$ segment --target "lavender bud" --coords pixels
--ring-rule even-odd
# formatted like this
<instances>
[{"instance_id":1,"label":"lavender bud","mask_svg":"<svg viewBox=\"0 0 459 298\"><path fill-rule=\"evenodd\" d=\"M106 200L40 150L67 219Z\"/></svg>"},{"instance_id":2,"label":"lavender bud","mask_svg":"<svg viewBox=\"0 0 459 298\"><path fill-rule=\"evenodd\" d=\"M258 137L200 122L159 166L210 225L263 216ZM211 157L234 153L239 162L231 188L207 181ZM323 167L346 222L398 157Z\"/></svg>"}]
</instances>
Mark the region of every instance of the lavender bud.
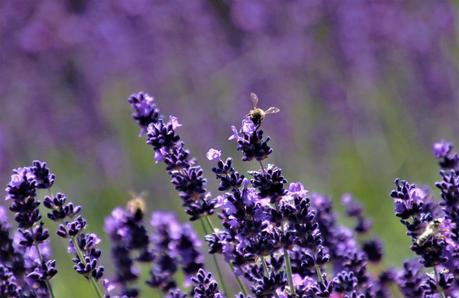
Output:
<instances>
[{"instance_id":1,"label":"lavender bud","mask_svg":"<svg viewBox=\"0 0 459 298\"><path fill-rule=\"evenodd\" d=\"M194 285L192 292L193 297L198 298L224 298L223 294L219 291L217 283L213 278L211 273L207 272L203 269L200 269L196 275L196 276L192 278Z\"/></svg>"},{"instance_id":2,"label":"lavender bud","mask_svg":"<svg viewBox=\"0 0 459 298\"><path fill-rule=\"evenodd\" d=\"M38 160L36 160L32 162L32 166L30 168L31 172L34 176L34 177L36 184L36 188L41 189L46 189L51 188L54 183L55 179L55 174L51 173L46 163Z\"/></svg>"},{"instance_id":3,"label":"lavender bud","mask_svg":"<svg viewBox=\"0 0 459 298\"><path fill-rule=\"evenodd\" d=\"M133 109L133 113L132 115L133 119L137 122L141 129L140 135L142 135L146 132L147 128L151 123L155 123L159 118L159 110L154 102L154 98L143 92L140 92L133 94L129 97L128 101Z\"/></svg>"}]
</instances>

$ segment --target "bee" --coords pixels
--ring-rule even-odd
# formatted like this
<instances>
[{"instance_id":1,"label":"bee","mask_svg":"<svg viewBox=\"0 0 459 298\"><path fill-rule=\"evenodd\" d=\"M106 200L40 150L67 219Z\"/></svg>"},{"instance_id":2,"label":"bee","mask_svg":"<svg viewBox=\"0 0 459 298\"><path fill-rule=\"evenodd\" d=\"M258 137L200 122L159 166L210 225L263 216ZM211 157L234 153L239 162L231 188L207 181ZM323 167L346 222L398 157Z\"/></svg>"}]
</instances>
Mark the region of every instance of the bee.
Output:
<instances>
[{"instance_id":1,"label":"bee","mask_svg":"<svg viewBox=\"0 0 459 298\"><path fill-rule=\"evenodd\" d=\"M251 93L250 95L252 104L252 108L249 112L247 116L249 117L256 126L260 126L262 122L266 115L270 114L274 114L280 112L280 109L276 107L270 107L266 110L257 107L259 100L256 94L255 93Z\"/></svg>"},{"instance_id":2,"label":"bee","mask_svg":"<svg viewBox=\"0 0 459 298\"><path fill-rule=\"evenodd\" d=\"M131 201L130 199L127 204L127 209L130 214L135 215L143 216L145 212L146 207L145 206L145 201L144 199L145 193L138 194L132 193L130 193L131 197Z\"/></svg>"},{"instance_id":3,"label":"bee","mask_svg":"<svg viewBox=\"0 0 459 298\"><path fill-rule=\"evenodd\" d=\"M416 242L418 246L422 246L426 244L428 241L434 237L437 237L441 230L442 219L435 219L429 223L422 234L418 236Z\"/></svg>"}]
</instances>

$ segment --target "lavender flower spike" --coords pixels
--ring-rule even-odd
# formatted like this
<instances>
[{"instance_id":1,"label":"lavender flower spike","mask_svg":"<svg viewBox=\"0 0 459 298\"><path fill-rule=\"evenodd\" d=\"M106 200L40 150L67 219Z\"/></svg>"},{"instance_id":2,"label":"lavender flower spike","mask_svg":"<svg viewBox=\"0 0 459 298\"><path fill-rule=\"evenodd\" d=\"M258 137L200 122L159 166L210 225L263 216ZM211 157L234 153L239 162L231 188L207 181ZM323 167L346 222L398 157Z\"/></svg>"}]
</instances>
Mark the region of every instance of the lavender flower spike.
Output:
<instances>
[{"instance_id":1,"label":"lavender flower spike","mask_svg":"<svg viewBox=\"0 0 459 298\"><path fill-rule=\"evenodd\" d=\"M139 92L131 95L128 100L134 110L132 115L133 119L137 122L141 129L140 134L141 136L145 134L150 123L155 123L159 118L159 110L154 102L154 98L147 94L143 92Z\"/></svg>"},{"instance_id":2,"label":"lavender flower spike","mask_svg":"<svg viewBox=\"0 0 459 298\"><path fill-rule=\"evenodd\" d=\"M173 213L157 211L152 213L151 224L154 229L154 233L152 237L154 260L152 268L150 272L152 278L147 282L150 286L159 288L165 293L169 292L177 287L176 283L173 276L180 266L186 276L186 285L198 271L204 267L203 263L204 259L200 251L201 244L198 239L196 234L190 225L186 224L180 224Z\"/></svg>"},{"instance_id":3,"label":"lavender flower spike","mask_svg":"<svg viewBox=\"0 0 459 298\"><path fill-rule=\"evenodd\" d=\"M48 230L44 226L39 209L40 201L36 199L37 188L43 188L51 186L54 181L54 174L51 174L45 163L38 161L34 161L32 167L24 167L15 169L6 189L7 194L6 199L12 201L9 210L15 213L15 219L18 224L18 250L26 256L25 263L27 283L31 285L38 296L54 296L49 280L57 273L55 266L55 260L49 259L47 255L42 252L44 248L48 249L47 241L49 236Z\"/></svg>"},{"instance_id":4,"label":"lavender flower spike","mask_svg":"<svg viewBox=\"0 0 459 298\"><path fill-rule=\"evenodd\" d=\"M139 274L139 269L133 266L135 261L143 262L147 262L151 261L152 257L149 247L149 239L143 220L145 210L143 199L137 198L133 198L128 204L126 208L119 207L114 209L111 214L105 221L105 231L110 236L112 248L112 258L116 268L117 268L114 279L112 281L114 286L121 296L133 297L137 297L139 293L138 289L134 287L130 287L129 283L136 280Z\"/></svg>"},{"instance_id":5,"label":"lavender flower spike","mask_svg":"<svg viewBox=\"0 0 459 298\"><path fill-rule=\"evenodd\" d=\"M181 126L176 117L170 116L167 122L162 115L159 115L159 111L151 98L143 92L132 94L128 101L134 109L133 117L137 122L141 128L142 133L146 127L147 135L147 143L153 147L156 162L162 161L166 164L168 173L171 177L171 182L179 193L186 211L190 216L190 220L196 220L204 216L213 214L215 206L215 200L211 199L206 188L207 181L203 176L203 169L198 165L196 165L194 160L189 157L189 152L185 149L184 144L177 133L177 128Z\"/></svg>"},{"instance_id":6,"label":"lavender flower spike","mask_svg":"<svg viewBox=\"0 0 459 298\"><path fill-rule=\"evenodd\" d=\"M16 248L11 237L10 232L11 227L8 221L6 209L0 206L0 239L2 239L0 243L0 297L11 297L30 296L33 292L31 288L25 283L21 279L26 269L25 266L24 256Z\"/></svg>"},{"instance_id":7,"label":"lavender flower spike","mask_svg":"<svg viewBox=\"0 0 459 298\"><path fill-rule=\"evenodd\" d=\"M65 194L61 193L54 195L45 196L44 202L44 206L50 210L47 215L50 220L60 223L55 234L69 241L68 248L68 252L74 255L73 262L75 271L82 275L89 280L100 298L103 294L97 281L103 276L104 267L97 265L102 252L96 247L100 243L100 239L95 233L87 234L82 231L86 228L86 221L81 214L81 206L75 205L71 202L67 202L67 198ZM47 184L48 188L52 184ZM54 183L54 174L52 180Z\"/></svg>"}]
</instances>

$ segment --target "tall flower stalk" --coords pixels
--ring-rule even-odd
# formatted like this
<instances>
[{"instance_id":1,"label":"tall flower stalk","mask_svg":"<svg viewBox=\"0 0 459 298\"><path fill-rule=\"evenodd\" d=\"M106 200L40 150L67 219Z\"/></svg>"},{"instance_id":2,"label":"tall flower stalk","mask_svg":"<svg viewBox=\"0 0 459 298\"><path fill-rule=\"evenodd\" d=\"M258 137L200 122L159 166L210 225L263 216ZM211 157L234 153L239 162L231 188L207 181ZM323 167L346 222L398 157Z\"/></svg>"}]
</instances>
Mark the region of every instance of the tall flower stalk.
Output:
<instances>
[{"instance_id":1,"label":"tall flower stalk","mask_svg":"<svg viewBox=\"0 0 459 298\"><path fill-rule=\"evenodd\" d=\"M38 161L34 161L32 166L19 168L15 169L6 189L7 195L6 200L12 200L10 211L15 213L15 220L18 224L18 231L20 235L19 246L19 250L25 255L26 281L30 286L36 296L41 297L54 296L50 280L57 272L55 265L55 260L49 258L49 232L44 226L39 209L40 202L37 198L37 189L48 188L54 183L54 175L48 171L45 164Z\"/></svg>"},{"instance_id":2,"label":"tall flower stalk","mask_svg":"<svg viewBox=\"0 0 459 298\"><path fill-rule=\"evenodd\" d=\"M104 270L103 266L98 265L101 254L101 250L97 247L101 240L95 233L85 233L82 231L86 228L87 222L81 214L82 206L75 205L71 202L67 202L67 196L63 193L58 193L52 196L51 189L52 183L47 183L48 180L54 181L55 177L49 170L45 164L37 162L39 166L37 172L45 177L38 181L42 187L48 189L49 195L44 198L44 206L49 210L47 215L50 220L59 224L56 234L60 237L68 240L68 252L73 254L74 269L78 273L84 276L89 282L99 298L104 297L104 293L101 289L100 285L98 281L103 276ZM45 179L47 176L53 179Z\"/></svg>"},{"instance_id":3,"label":"tall flower stalk","mask_svg":"<svg viewBox=\"0 0 459 298\"><path fill-rule=\"evenodd\" d=\"M147 138L147 143L153 147L156 162L164 161L166 165L166 169L171 178L171 182L179 193L185 211L190 217L191 222L213 214L216 202L216 200L211 198L206 189L206 180L203 176L203 171L201 166L197 165L194 159L190 158L189 154L179 136L176 132L176 129L181 126L176 117L170 116L168 122L161 116L153 98L147 94L140 92L132 95L128 100L134 110L133 117L141 128L140 135L146 134ZM215 267L219 267L218 261L214 258ZM222 284L226 283L221 275L219 276Z\"/></svg>"}]
</instances>

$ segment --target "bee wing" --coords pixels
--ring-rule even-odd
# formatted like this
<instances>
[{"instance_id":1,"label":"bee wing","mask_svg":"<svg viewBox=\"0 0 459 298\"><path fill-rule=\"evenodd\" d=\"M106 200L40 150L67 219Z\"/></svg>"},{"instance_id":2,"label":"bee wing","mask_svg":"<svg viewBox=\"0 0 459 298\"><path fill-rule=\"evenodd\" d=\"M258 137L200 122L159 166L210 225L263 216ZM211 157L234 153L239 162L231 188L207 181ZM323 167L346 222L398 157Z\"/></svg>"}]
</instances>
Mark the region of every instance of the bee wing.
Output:
<instances>
[{"instance_id":1,"label":"bee wing","mask_svg":"<svg viewBox=\"0 0 459 298\"><path fill-rule=\"evenodd\" d=\"M253 109L255 109L257 106L259 100L256 94L254 93L250 93L250 96L252 104Z\"/></svg>"},{"instance_id":2,"label":"bee wing","mask_svg":"<svg viewBox=\"0 0 459 298\"><path fill-rule=\"evenodd\" d=\"M280 112L280 109L276 107L269 107L265 112L265 114L272 114Z\"/></svg>"}]
</instances>

